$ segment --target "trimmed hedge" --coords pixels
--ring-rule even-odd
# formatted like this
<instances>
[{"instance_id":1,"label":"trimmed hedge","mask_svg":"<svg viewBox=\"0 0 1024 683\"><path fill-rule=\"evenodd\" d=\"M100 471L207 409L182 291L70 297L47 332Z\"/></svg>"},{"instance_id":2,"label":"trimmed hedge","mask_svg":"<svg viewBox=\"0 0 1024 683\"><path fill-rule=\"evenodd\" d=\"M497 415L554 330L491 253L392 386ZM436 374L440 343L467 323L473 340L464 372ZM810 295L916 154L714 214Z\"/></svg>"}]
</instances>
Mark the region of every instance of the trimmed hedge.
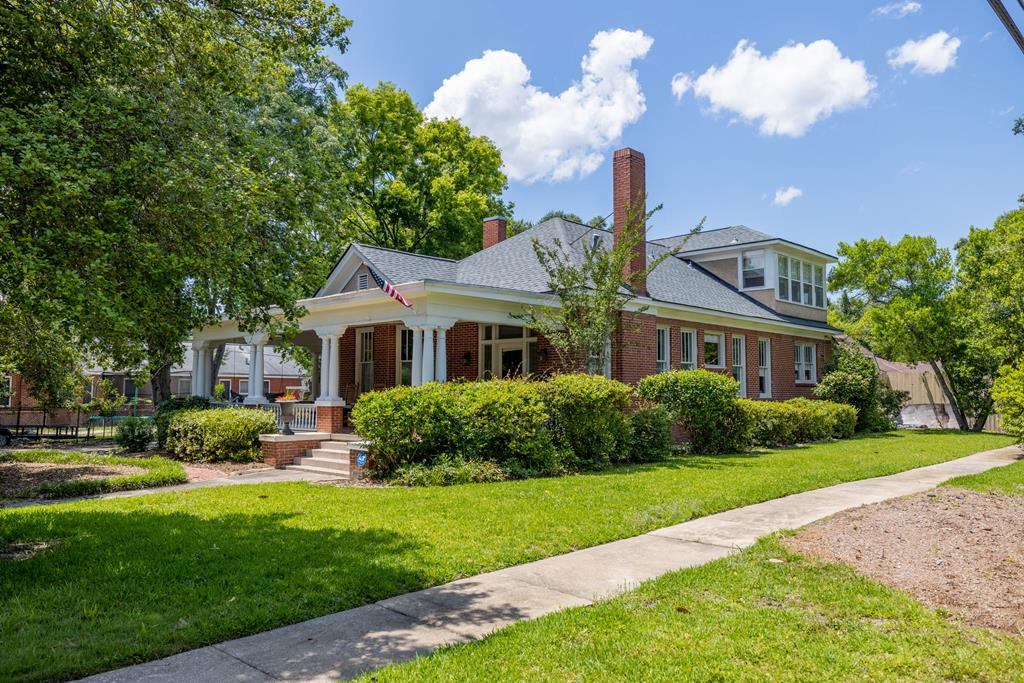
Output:
<instances>
[{"instance_id":1,"label":"trimmed hedge","mask_svg":"<svg viewBox=\"0 0 1024 683\"><path fill-rule=\"evenodd\" d=\"M620 462L630 459L631 437L628 411L632 402L633 390L627 385L601 376L581 374L566 374L527 386L536 389L551 418L550 427L555 445L561 452L563 467L572 470L600 469L615 461Z\"/></svg>"},{"instance_id":2,"label":"trimmed hedge","mask_svg":"<svg viewBox=\"0 0 1024 683\"><path fill-rule=\"evenodd\" d=\"M357 433L373 443L372 475L389 478L401 465L430 464L443 457L467 460L488 460L496 463L511 476L526 476L558 473L560 459L548 426L551 418L535 386L522 380L494 380L481 382L431 383L415 387L396 387L362 394L353 409L352 419Z\"/></svg>"},{"instance_id":3,"label":"trimmed hedge","mask_svg":"<svg viewBox=\"0 0 1024 683\"><path fill-rule=\"evenodd\" d=\"M749 415L752 424L751 441L753 445L769 447L783 446L822 440L830 438L848 438L853 436L857 420L857 411L852 406L828 401L796 398L785 402L756 401L744 399L739 400L740 407Z\"/></svg>"},{"instance_id":4,"label":"trimmed hedge","mask_svg":"<svg viewBox=\"0 0 1024 683\"><path fill-rule=\"evenodd\" d=\"M636 462L651 462L661 460L669 455L673 443L671 428L673 420L672 414L664 405L653 403L643 403L637 407L629 417L629 425L632 438L630 452L632 460Z\"/></svg>"},{"instance_id":5,"label":"trimmed hedge","mask_svg":"<svg viewBox=\"0 0 1024 683\"><path fill-rule=\"evenodd\" d=\"M689 436L691 451L695 453L711 454L746 451L750 446L751 417L739 407L738 397L739 383L731 377L701 369L671 371L645 377L639 382L638 391L640 396L666 406Z\"/></svg>"},{"instance_id":6,"label":"trimmed hedge","mask_svg":"<svg viewBox=\"0 0 1024 683\"><path fill-rule=\"evenodd\" d=\"M198 462L232 461L239 462L253 462L261 459L259 435L277 432L275 415L270 411L240 408L177 411L172 415L167 432L166 445L167 449L184 460Z\"/></svg>"},{"instance_id":7,"label":"trimmed hedge","mask_svg":"<svg viewBox=\"0 0 1024 683\"><path fill-rule=\"evenodd\" d=\"M209 399L197 396L182 396L164 400L155 407L153 420L156 427L157 445L162 448L166 446L167 432L171 419L176 413L186 410L194 410L205 409L209 407Z\"/></svg>"}]
</instances>

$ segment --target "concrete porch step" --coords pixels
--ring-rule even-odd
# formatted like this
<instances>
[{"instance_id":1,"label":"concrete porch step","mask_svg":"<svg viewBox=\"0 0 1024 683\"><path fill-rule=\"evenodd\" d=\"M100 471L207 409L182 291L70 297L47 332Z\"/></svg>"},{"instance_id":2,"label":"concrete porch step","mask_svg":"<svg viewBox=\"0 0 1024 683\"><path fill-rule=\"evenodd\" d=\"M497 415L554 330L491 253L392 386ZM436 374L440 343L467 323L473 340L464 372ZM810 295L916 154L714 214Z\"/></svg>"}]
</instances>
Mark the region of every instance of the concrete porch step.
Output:
<instances>
[{"instance_id":1,"label":"concrete porch step","mask_svg":"<svg viewBox=\"0 0 1024 683\"><path fill-rule=\"evenodd\" d=\"M348 476L349 472L349 464L347 459L343 460L327 458L302 456L295 458L294 465L310 467L336 472Z\"/></svg>"},{"instance_id":2,"label":"concrete porch step","mask_svg":"<svg viewBox=\"0 0 1024 683\"><path fill-rule=\"evenodd\" d=\"M308 449L306 455L308 457L313 457L328 460L334 460L348 462L349 456L349 450L343 450L327 449L319 448L315 448L313 449Z\"/></svg>"},{"instance_id":3,"label":"concrete porch step","mask_svg":"<svg viewBox=\"0 0 1024 683\"><path fill-rule=\"evenodd\" d=\"M313 449L313 451L339 453L347 455L349 451L351 442L349 441L330 441L321 441L319 449Z\"/></svg>"},{"instance_id":4,"label":"concrete porch step","mask_svg":"<svg viewBox=\"0 0 1024 683\"><path fill-rule=\"evenodd\" d=\"M338 479L348 479L349 477L347 471L343 472L337 470L327 469L318 466L300 465L288 465L283 469L288 470L312 473L324 475L329 475Z\"/></svg>"}]
</instances>

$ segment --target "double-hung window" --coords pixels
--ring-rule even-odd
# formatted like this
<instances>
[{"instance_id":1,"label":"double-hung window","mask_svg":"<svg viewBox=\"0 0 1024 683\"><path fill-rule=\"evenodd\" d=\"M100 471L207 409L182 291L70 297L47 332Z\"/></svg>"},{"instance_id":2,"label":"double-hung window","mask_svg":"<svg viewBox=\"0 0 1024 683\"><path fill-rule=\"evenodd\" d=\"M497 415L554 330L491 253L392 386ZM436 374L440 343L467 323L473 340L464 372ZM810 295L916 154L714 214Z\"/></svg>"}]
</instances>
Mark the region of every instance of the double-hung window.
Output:
<instances>
[{"instance_id":1,"label":"double-hung window","mask_svg":"<svg viewBox=\"0 0 1024 683\"><path fill-rule=\"evenodd\" d=\"M796 343L794 347L795 379L797 383L812 383L816 382L816 362L815 347L813 344L801 343Z\"/></svg>"},{"instance_id":2,"label":"double-hung window","mask_svg":"<svg viewBox=\"0 0 1024 683\"><path fill-rule=\"evenodd\" d=\"M771 375L771 340L766 338L762 338L758 340L758 361L759 395L760 398L769 398L772 396Z\"/></svg>"},{"instance_id":3,"label":"double-hung window","mask_svg":"<svg viewBox=\"0 0 1024 683\"><path fill-rule=\"evenodd\" d=\"M763 287L765 284L765 252L761 251L743 252L741 259L742 267L742 283L743 288Z\"/></svg>"},{"instance_id":4,"label":"double-hung window","mask_svg":"<svg viewBox=\"0 0 1024 683\"><path fill-rule=\"evenodd\" d=\"M696 331L691 329L682 329L681 333L680 368L686 370L692 370L697 368L696 360L697 356L696 349Z\"/></svg>"},{"instance_id":5,"label":"double-hung window","mask_svg":"<svg viewBox=\"0 0 1024 683\"><path fill-rule=\"evenodd\" d=\"M656 331L656 364L657 372L667 372L670 368L670 328L664 327L659 327Z\"/></svg>"},{"instance_id":6,"label":"double-hung window","mask_svg":"<svg viewBox=\"0 0 1024 683\"><path fill-rule=\"evenodd\" d=\"M739 384L739 396L746 397L747 393L746 387L745 340L745 336L736 335L732 335L732 376L736 379Z\"/></svg>"},{"instance_id":7,"label":"double-hung window","mask_svg":"<svg viewBox=\"0 0 1024 683\"><path fill-rule=\"evenodd\" d=\"M704 367L721 368L725 366L724 347L724 335L721 333L715 333L705 332L703 348L704 350Z\"/></svg>"},{"instance_id":8,"label":"double-hung window","mask_svg":"<svg viewBox=\"0 0 1024 683\"><path fill-rule=\"evenodd\" d=\"M398 364L399 366L399 384L404 385L412 385L412 363L414 339L414 330L400 327L399 332Z\"/></svg>"}]
</instances>

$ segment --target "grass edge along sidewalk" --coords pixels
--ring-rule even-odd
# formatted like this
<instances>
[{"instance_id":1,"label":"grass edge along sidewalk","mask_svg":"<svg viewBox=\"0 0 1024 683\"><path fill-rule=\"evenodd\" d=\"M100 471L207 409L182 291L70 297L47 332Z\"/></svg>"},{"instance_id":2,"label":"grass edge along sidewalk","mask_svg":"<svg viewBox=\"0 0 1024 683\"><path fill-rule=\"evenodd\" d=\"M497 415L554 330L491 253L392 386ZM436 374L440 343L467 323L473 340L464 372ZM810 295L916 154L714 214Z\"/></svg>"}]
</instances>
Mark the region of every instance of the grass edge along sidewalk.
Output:
<instances>
[{"instance_id":1,"label":"grass edge along sidewalk","mask_svg":"<svg viewBox=\"0 0 1024 683\"><path fill-rule=\"evenodd\" d=\"M651 465L626 467L590 475L432 489L356 489L293 484L259 485L84 502L0 512L0 543L56 539L59 543L32 558L0 564L0 634L6 645L0 653L0 678L19 680L65 679L143 661L336 612L457 579L635 535L697 517L809 489L906 470L1009 444L1004 436L945 433L903 433L741 456L686 457Z\"/></svg>"}]
</instances>

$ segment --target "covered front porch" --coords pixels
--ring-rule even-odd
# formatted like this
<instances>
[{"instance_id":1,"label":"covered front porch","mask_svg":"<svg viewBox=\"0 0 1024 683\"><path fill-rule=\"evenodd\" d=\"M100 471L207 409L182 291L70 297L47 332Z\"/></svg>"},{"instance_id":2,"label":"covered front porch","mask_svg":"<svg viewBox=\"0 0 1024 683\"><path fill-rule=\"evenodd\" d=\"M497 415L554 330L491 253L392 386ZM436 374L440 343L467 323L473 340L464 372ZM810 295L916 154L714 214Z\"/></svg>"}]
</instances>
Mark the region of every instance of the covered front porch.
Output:
<instances>
[{"instance_id":1,"label":"covered front porch","mask_svg":"<svg viewBox=\"0 0 1024 683\"><path fill-rule=\"evenodd\" d=\"M296 406L292 429L337 433L347 428L347 413L360 394L368 390L464 378L468 380L548 371L554 366L554 353L545 340L510 316L522 307L505 301L476 302L460 293L440 292L426 283L412 283L402 288L412 307L406 308L378 290L367 289L324 296L302 302L309 313L298 322L300 331L286 340L307 350L312 360L309 378L310 394ZM262 392L265 347L279 344L285 339L265 333L243 333L232 320L219 325L196 331L193 344L194 368L209 369L210 355L219 343L241 343L249 345L249 393L244 404L279 411ZM192 393L199 396L209 393L210 382L201 369L193 378Z\"/></svg>"}]
</instances>

